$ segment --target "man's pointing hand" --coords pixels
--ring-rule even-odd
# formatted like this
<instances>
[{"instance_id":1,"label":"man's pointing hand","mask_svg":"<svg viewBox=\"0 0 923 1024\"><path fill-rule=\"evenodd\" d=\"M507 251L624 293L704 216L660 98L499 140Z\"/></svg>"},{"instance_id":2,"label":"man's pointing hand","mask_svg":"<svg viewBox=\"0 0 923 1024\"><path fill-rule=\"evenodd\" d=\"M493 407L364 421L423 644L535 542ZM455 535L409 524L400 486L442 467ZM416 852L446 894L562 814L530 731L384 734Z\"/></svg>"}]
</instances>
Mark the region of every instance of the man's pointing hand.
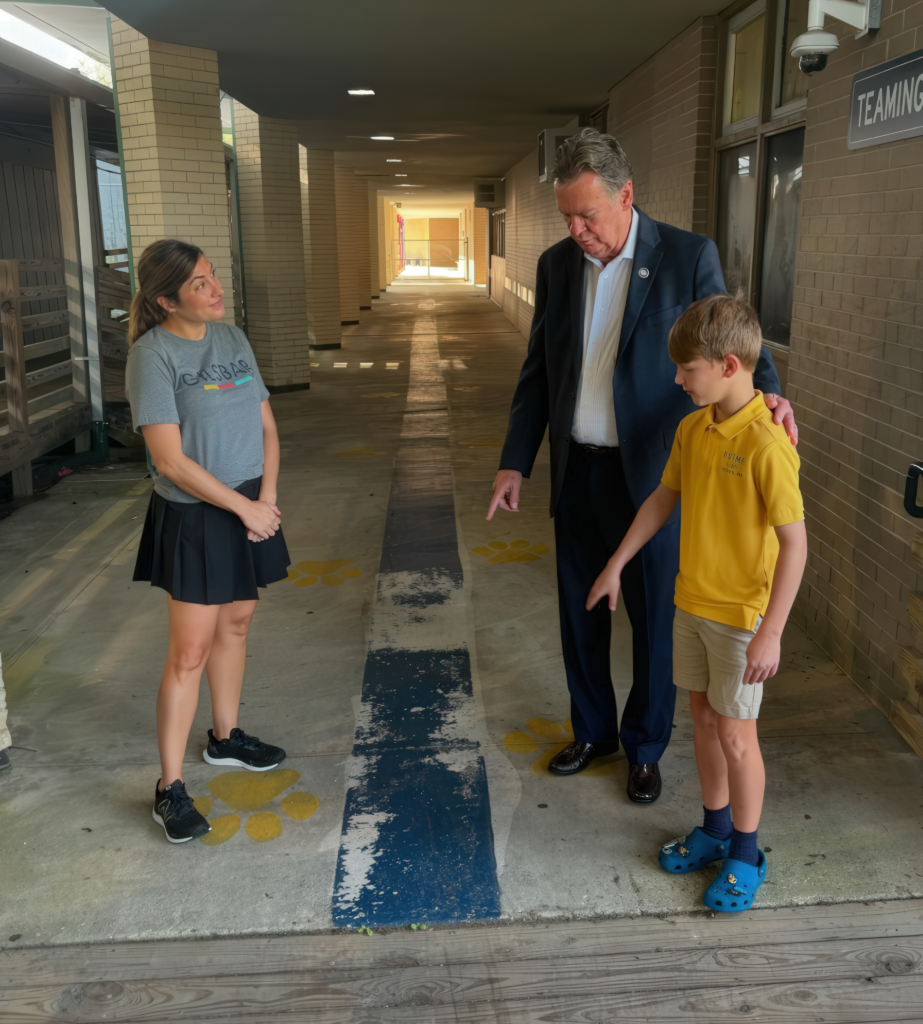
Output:
<instances>
[{"instance_id":1,"label":"man's pointing hand","mask_svg":"<svg viewBox=\"0 0 923 1024\"><path fill-rule=\"evenodd\" d=\"M493 494L486 520L491 520L498 507L510 512L518 512L519 498L523 476L521 472L512 470L500 470L495 478Z\"/></svg>"}]
</instances>

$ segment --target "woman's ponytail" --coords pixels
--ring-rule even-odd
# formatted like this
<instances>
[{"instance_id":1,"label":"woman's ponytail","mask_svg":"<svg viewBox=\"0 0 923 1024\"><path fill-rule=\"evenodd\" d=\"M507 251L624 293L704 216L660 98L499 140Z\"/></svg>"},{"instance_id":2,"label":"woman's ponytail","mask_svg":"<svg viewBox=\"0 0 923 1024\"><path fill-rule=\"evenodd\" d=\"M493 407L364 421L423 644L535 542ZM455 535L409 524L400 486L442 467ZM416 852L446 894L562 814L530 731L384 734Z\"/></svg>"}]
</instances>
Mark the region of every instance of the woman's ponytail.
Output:
<instances>
[{"instance_id":1,"label":"woman's ponytail","mask_svg":"<svg viewBox=\"0 0 923 1024\"><path fill-rule=\"evenodd\" d=\"M180 288L192 275L199 257L204 253L197 246L175 239L163 239L149 245L142 254L137 267L137 288L131 303L129 315L128 341L130 346L140 337L167 317L168 311L157 301L161 296L178 303Z\"/></svg>"}]
</instances>

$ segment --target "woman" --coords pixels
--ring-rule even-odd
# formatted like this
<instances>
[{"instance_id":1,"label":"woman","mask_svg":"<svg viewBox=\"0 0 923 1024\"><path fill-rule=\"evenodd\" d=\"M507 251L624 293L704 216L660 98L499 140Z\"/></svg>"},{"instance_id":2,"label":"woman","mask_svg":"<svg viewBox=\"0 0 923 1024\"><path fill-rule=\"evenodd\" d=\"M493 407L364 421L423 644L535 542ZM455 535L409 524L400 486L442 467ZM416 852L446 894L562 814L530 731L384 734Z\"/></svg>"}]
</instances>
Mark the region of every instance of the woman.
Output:
<instances>
[{"instance_id":1,"label":"woman","mask_svg":"<svg viewBox=\"0 0 923 1024\"><path fill-rule=\"evenodd\" d=\"M153 815L173 844L202 836L211 829L185 791L181 767L197 703L202 670L206 670L212 702L213 725L203 757L211 764L263 771L279 766L286 752L245 734L237 725L248 629L258 598L257 588L286 577L289 560L276 503L280 450L277 430L263 382L247 339L240 330L221 322L225 314L223 291L213 267L199 248L167 238L145 248L138 265L138 288L131 304L126 385L135 430L143 433L154 488L141 539L134 577L168 591L169 647L157 701L157 725L162 774L155 791Z\"/></svg>"}]
</instances>

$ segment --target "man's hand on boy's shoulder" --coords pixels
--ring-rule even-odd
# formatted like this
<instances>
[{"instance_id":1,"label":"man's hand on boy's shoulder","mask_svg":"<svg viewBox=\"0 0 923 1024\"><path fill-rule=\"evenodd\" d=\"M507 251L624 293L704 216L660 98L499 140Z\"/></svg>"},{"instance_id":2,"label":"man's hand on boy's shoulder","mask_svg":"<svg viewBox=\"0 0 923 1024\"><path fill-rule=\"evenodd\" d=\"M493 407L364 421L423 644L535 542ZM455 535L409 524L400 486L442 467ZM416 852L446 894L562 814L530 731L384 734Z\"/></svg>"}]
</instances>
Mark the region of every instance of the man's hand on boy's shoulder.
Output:
<instances>
[{"instance_id":1,"label":"man's hand on boy's shoulder","mask_svg":"<svg viewBox=\"0 0 923 1024\"><path fill-rule=\"evenodd\" d=\"M763 396L768 408L773 411L773 422L777 425L782 425L791 440L792 445L798 445L798 428L794 418L793 410L789 401L776 394L767 393Z\"/></svg>"},{"instance_id":2,"label":"man's hand on boy's shoulder","mask_svg":"<svg viewBox=\"0 0 923 1024\"><path fill-rule=\"evenodd\" d=\"M764 682L775 675L778 670L781 656L781 636L763 629L761 625L748 646L747 653L747 665L742 681L745 686Z\"/></svg>"}]
</instances>

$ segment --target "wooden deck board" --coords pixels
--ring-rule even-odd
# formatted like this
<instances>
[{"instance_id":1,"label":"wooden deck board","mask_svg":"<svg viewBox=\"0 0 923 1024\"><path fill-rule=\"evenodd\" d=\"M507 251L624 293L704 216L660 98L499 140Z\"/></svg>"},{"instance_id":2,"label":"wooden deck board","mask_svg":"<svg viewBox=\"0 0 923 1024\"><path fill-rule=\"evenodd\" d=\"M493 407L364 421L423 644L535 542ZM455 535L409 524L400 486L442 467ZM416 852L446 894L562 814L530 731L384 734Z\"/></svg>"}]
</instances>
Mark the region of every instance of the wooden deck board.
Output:
<instances>
[{"instance_id":1,"label":"wooden deck board","mask_svg":"<svg viewBox=\"0 0 923 1024\"><path fill-rule=\"evenodd\" d=\"M881 903L755 911L740 918L681 917L443 929L362 936L350 933L6 949L0 952L0 1019L6 1024L61 1022L188 1022L221 1020L262 1024L303 1019L314 1024L600 1024L607 1021L713 1024L745 1020L763 1024L923 1022L923 900Z\"/></svg>"}]
</instances>

